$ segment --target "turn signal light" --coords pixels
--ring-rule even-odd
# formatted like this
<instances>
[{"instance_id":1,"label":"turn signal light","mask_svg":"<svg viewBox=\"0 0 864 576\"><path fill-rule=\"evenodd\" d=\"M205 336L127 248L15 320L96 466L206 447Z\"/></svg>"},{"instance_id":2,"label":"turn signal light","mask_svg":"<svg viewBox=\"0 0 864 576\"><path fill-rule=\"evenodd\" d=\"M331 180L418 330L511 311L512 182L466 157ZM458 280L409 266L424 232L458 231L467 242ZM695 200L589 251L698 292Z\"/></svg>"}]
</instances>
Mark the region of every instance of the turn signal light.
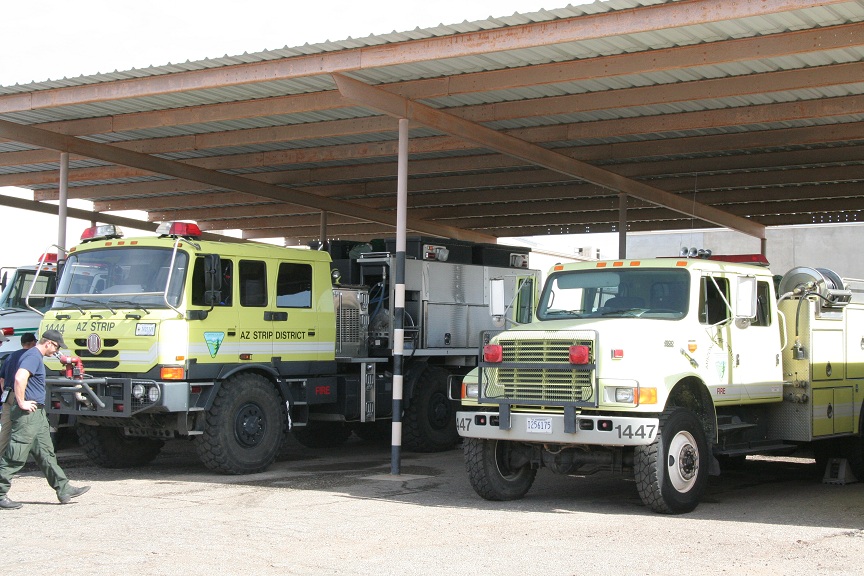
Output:
<instances>
[{"instance_id":1,"label":"turn signal light","mask_svg":"<svg viewBox=\"0 0 864 576\"><path fill-rule=\"evenodd\" d=\"M503 361L503 348L501 345L493 344L489 344L484 346L483 351L483 357L485 362L492 363L499 363Z\"/></svg>"},{"instance_id":2,"label":"turn signal light","mask_svg":"<svg viewBox=\"0 0 864 576\"><path fill-rule=\"evenodd\" d=\"M590 352L588 346L582 345L575 345L569 347L569 360L571 364L576 364L581 365L588 364L590 360Z\"/></svg>"},{"instance_id":3,"label":"turn signal light","mask_svg":"<svg viewBox=\"0 0 864 576\"><path fill-rule=\"evenodd\" d=\"M657 388L642 388L640 387L638 391L639 393L639 404L657 404Z\"/></svg>"},{"instance_id":4,"label":"turn signal light","mask_svg":"<svg viewBox=\"0 0 864 576\"><path fill-rule=\"evenodd\" d=\"M183 380L185 375L183 367L173 367L163 366L160 371L160 375L161 379L166 380Z\"/></svg>"}]
</instances>

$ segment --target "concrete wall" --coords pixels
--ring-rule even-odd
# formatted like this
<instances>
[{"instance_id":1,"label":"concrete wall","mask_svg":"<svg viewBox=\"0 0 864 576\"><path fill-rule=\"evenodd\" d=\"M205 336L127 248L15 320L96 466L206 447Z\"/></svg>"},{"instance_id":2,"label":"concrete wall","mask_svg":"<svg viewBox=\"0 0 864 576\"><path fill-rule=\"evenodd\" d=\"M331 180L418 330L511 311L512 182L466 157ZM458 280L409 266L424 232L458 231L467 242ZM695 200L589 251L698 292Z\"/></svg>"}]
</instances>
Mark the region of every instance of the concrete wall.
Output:
<instances>
[{"instance_id":1,"label":"concrete wall","mask_svg":"<svg viewBox=\"0 0 864 576\"><path fill-rule=\"evenodd\" d=\"M775 274L783 274L797 265L830 269L842 277L864 279L864 224L832 224L826 225L774 228L767 229L767 250L766 255ZM760 240L740 233L726 230L695 230L675 233L644 233L629 235L627 241L627 257L632 259L678 255L683 246L711 249L714 254L760 253Z\"/></svg>"}]
</instances>

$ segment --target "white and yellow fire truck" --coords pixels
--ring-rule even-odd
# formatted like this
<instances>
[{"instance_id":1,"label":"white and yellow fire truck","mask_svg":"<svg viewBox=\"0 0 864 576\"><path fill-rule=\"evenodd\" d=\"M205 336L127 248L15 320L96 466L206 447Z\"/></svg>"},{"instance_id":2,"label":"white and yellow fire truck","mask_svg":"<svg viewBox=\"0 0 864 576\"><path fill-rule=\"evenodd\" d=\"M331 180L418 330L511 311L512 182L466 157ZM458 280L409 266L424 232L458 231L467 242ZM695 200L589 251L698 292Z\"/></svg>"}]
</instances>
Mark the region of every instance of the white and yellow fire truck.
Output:
<instances>
[{"instance_id":1,"label":"white and yellow fire truck","mask_svg":"<svg viewBox=\"0 0 864 576\"><path fill-rule=\"evenodd\" d=\"M26 333L37 334L42 313L51 306L51 298L43 296L47 293L55 293L56 287L57 253L44 253L36 265L23 266L5 270L0 277L0 286L2 290L0 297L0 331L10 339L0 349L0 360L21 348L20 337ZM38 281L34 281L38 274Z\"/></svg>"},{"instance_id":2,"label":"white and yellow fire truck","mask_svg":"<svg viewBox=\"0 0 864 576\"><path fill-rule=\"evenodd\" d=\"M697 507L709 474L719 474L721 465L742 460L752 454L784 454L803 447L812 448L819 464L844 462L859 479L864 479L862 402L864 398L864 306L850 286L862 281L843 280L830 270L798 267L779 279L771 274L762 256L748 256L607 261L556 265L544 283L534 323L484 335L479 364L461 383L462 408L456 415L470 481L478 495L490 500L519 499L528 492L540 467L564 474L587 474L603 469L634 476L643 504L661 513L686 513Z\"/></svg>"},{"instance_id":3,"label":"white and yellow fire truck","mask_svg":"<svg viewBox=\"0 0 864 576\"><path fill-rule=\"evenodd\" d=\"M160 226L157 237L125 238L111 225L85 230L81 244L68 252L53 305L45 315L40 329L59 329L74 357L67 359L66 376L48 378L49 412L76 417L80 442L92 460L105 467L142 465L154 459L167 439L194 439L200 459L210 469L234 474L258 472L272 463L289 429L307 446L324 446L340 444L355 430L359 436L388 435L392 410L393 274L395 256L385 250L371 252L371 245L333 261L327 252L250 243L202 241L197 224L170 222ZM488 314L490 279L503 278L506 297L515 302L514 313L527 320L533 312L537 273L523 268L525 257L517 253L505 263L498 247L485 253L501 265L475 264L472 247L459 247L472 257L458 258L445 241L429 243L413 238L414 253L405 260L405 326L403 444L409 449L433 451L452 447L459 440L455 428L455 405L447 396L447 377L476 365L480 331L496 326ZM340 270L350 283L339 284Z\"/></svg>"}]
</instances>

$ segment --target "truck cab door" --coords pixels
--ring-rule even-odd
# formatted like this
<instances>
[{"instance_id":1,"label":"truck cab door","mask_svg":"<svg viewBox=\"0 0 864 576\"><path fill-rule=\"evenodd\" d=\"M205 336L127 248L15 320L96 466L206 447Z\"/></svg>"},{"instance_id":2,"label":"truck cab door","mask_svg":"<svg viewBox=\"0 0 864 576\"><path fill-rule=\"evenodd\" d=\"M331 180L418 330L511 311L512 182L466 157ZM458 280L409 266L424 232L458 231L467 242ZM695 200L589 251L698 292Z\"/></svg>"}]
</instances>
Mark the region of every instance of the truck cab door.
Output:
<instances>
[{"instance_id":1,"label":"truck cab door","mask_svg":"<svg viewBox=\"0 0 864 576\"><path fill-rule=\"evenodd\" d=\"M234 275L234 261L227 259L209 259L205 256L198 256L193 265L191 292L191 305L195 307L208 307L200 309L189 309L198 313L189 323L190 352L198 364L221 364L237 362L237 344L240 336L238 326L238 309L235 305L234 296L236 289ZM207 274L219 274L218 288L214 289L213 281L204 280Z\"/></svg>"},{"instance_id":2,"label":"truck cab door","mask_svg":"<svg viewBox=\"0 0 864 576\"><path fill-rule=\"evenodd\" d=\"M729 340L731 312L726 303L729 301L729 280L721 275L712 274L701 276L698 305L698 319L708 337L708 349L704 357L706 365L704 375L706 384L716 403L734 403L740 400L742 390L731 386L731 361Z\"/></svg>"},{"instance_id":3,"label":"truck cab door","mask_svg":"<svg viewBox=\"0 0 864 576\"><path fill-rule=\"evenodd\" d=\"M240 360L256 363L271 363L273 355L273 342L275 335L271 310L274 302L268 289L272 274L268 275L268 264L266 260L240 259L237 268L237 277L240 323L239 332Z\"/></svg>"},{"instance_id":4,"label":"truck cab door","mask_svg":"<svg viewBox=\"0 0 864 576\"><path fill-rule=\"evenodd\" d=\"M733 295L735 304L735 317L729 322L729 337L731 348L731 368L733 385L743 389L742 400L750 400L779 399L782 394L782 372L780 331L776 323L775 299L771 291L771 287L767 279L743 278L741 283L732 282ZM741 301L741 295L745 299L751 299L755 288L755 310L744 311L750 304ZM743 279L752 282L753 286L747 287Z\"/></svg>"}]
</instances>

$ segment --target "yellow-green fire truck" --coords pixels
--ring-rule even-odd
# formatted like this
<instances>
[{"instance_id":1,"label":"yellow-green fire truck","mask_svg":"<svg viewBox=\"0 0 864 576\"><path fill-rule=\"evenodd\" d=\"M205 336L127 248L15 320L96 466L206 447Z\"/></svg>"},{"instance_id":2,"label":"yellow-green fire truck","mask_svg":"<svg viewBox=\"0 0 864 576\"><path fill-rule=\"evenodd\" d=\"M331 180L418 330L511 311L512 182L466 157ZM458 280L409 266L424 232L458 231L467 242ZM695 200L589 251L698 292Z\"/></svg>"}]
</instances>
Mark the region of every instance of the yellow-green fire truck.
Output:
<instances>
[{"instance_id":1,"label":"yellow-green fire truck","mask_svg":"<svg viewBox=\"0 0 864 576\"><path fill-rule=\"evenodd\" d=\"M258 472L272 463L288 430L308 446L330 446L344 442L353 431L362 437L388 434L392 408L393 287L391 281L395 258L390 252L365 249L335 261L324 251L237 242L201 241L198 225L170 221L160 226L157 237L124 238L113 225L89 228L64 262L55 300L39 328L60 330L70 351L84 363L85 376L48 378L49 412L75 417L80 441L91 460L105 467L138 466L154 459L167 439L193 438L201 461L210 469L235 474ZM523 268L525 258L510 258L516 266L493 266L450 258L446 242L425 243L419 238L415 258L406 258L403 446L427 452L449 448L456 444L455 405L447 398L447 377L476 365L480 331L496 325L487 313L489 279L502 278L515 312L527 318L532 312L537 273ZM340 284L340 267L351 283ZM47 364L57 370L57 360Z\"/></svg>"},{"instance_id":2,"label":"yellow-green fire truck","mask_svg":"<svg viewBox=\"0 0 864 576\"><path fill-rule=\"evenodd\" d=\"M749 256L606 261L555 266L544 284L534 322L510 330L485 334L479 365L461 381L462 409L456 415L470 481L478 495L491 500L519 499L528 492L540 467L559 473L583 475L602 470L634 475L643 504L660 513L680 513L694 510L703 494L708 474L719 474L720 468L754 454L784 454L805 446L815 453L818 465L846 463L858 479L864 479L864 418L864 304L849 286L861 281L843 280L830 270L798 267L775 279L761 256Z\"/></svg>"}]
</instances>

